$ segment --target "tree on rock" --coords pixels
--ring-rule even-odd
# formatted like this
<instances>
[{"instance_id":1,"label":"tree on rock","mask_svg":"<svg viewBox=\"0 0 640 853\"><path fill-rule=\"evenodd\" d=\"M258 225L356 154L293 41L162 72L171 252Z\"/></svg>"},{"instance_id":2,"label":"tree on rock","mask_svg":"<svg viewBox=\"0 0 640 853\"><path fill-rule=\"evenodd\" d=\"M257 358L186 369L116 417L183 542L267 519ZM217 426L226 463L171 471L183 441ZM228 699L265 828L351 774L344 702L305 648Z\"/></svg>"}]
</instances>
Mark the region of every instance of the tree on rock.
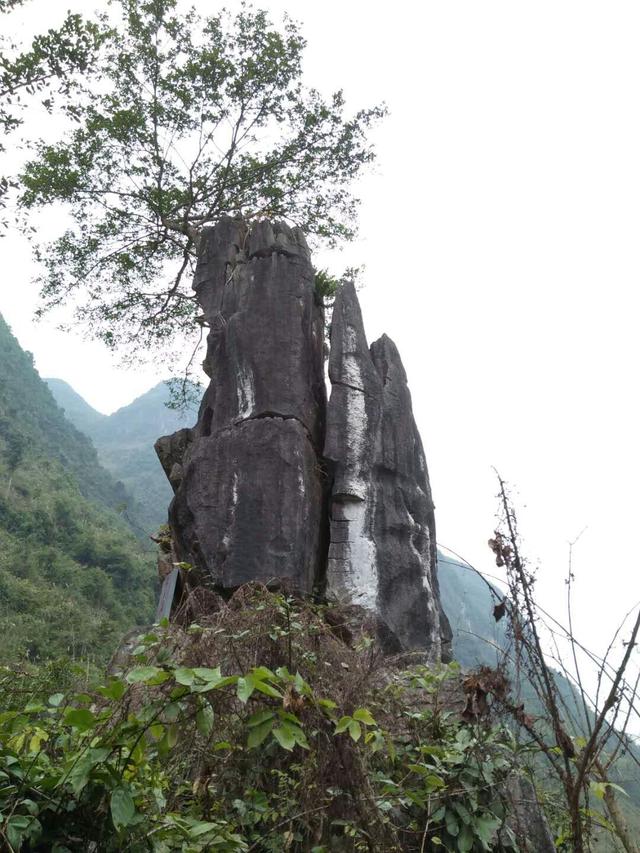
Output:
<instances>
[{"instance_id":1,"label":"tree on rock","mask_svg":"<svg viewBox=\"0 0 640 853\"><path fill-rule=\"evenodd\" d=\"M74 96L76 124L58 144L35 143L35 155L23 171L21 204L25 212L60 202L71 214L72 226L52 243L35 248L44 271L41 277L42 312L72 299L78 320L109 345L165 346L176 333L182 338L194 328L197 310L190 287L190 276L202 229L227 214L251 218L265 216L285 218L329 244L353 237L357 202L349 187L374 154L366 130L385 113L379 105L347 116L341 91L328 99L302 84L301 59L305 43L296 24L286 18L278 29L263 12L245 6L235 15L225 12L205 18L178 10L177 0L118 0L120 20L117 26L103 17L105 37L100 60L101 74Z\"/></svg>"}]
</instances>

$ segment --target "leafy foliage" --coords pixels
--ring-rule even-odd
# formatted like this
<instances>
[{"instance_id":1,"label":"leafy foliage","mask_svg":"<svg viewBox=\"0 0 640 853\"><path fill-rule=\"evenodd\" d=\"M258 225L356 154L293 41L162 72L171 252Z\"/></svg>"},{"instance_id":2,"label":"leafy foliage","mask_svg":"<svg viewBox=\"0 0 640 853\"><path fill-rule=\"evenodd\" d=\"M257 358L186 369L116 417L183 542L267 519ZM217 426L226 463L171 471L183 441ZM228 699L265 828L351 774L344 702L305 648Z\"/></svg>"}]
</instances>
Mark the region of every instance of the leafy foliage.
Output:
<instances>
[{"instance_id":1,"label":"leafy foliage","mask_svg":"<svg viewBox=\"0 0 640 853\"><path fill-rule=\"evenodd\" d=\"M84 21L80 15L69 12L60 27L36 36L28 49L15 45L5 38L0 37L0 154L6 149L3 138L18 128L22 124L25 107L39 94L42 106L50 113L57 95L68 110L71 105L70 97L77 82L76 73L87 73L101 38L98 28L93 24ZM4 16L24 4L24 0L0 0L0 26L4 29ZM6 197L10 188L17 186L16 181L7 176L0 176L0 210L6 203Z\"/></svg>"},{"instance_id":2,"label":"leafy foliage","mask_svg":"<svg viewBox=\"0 0 640 853\"><path fill-rule=\"evenodd\" d=\"M513 724L519 719L534 727L548 747L554 749L553 731L546 708L535 687L525 659L516 664L514 647L516 639L507 619L494 620L495 606L505 595L485 580L476 570L444 553L438 552L438 575L443 606L450 619L453 635L454 656L464 669L471 670L479 666L499 668L506 676L518 698L504 697L505 719ZM605 751L608 758L616 753L615 762L609 771L614 791L625 791L619 798L619 805L635 839L640 837L640 752L632 737L621 736L625 749L620 749L619 733L611 731L607 737ZM539 791L545 802L545 809L559 850L572 851L571 831L563 790L554 773L550 772L548 760L543 750L536 745L520 754L539 784ZM549 668L549 676L553 682L566 731L575 751L574 763L585 744L584 732L594 725L595 712L590 704L585 708L578 689L570 680L569 673ZM620 849L615 829L607 819L601 796L608 786L596 781L585 790L585 801L581 813L594 845L603 853L613 853ZM530 734L517 723L515 729L521 742L531 744ZM556 746L552 755L562 756Z\"/></svg>"},{"instance_id":3,"label":"leafy foliage","mask_svg":"<svg viewBox=\"0 0 640 853\"><path fill-rule=\"evenodd\" d=\"M175 333L183 338L194 330L196 306L186 283L202 229L225 213L249 219L262 216L288 218L318 238L332 242L353 237L357 201L348 188L374 155L365 132L385 111L379 106L347 116L341 91L327 99L301 83L301 62L304 43L296 25L286 18L278 30L264 12L244 6L234 15L224 11L201 20L194 11L178 11L176 0L118 0L122 19L116 28L105 27L105 41L98 61L102 70L98 84L85 86L84 97L74 97L75 129L58 144L39 144L22 177L22 206L28 210L57 202L65 203L73 217L74 227L37 254L46 271L41 279L44 310L64 302L72 294L78 301L77 316L108 345L165 346Z\"/></svg>"},{"instance_id":4,"label":"leafy foliage","mask_svg":"<svg viewBox=\"0 0 640 853\"><path fill-rule=\"evenodd\" d=\"M149 553L144 555L125 520L118 515L129 499L123 489L101 468L91 443L68 423L34 369L30 356L23 352L0 317L0 564L0 628L3 638L0 660L16 661L26 656L33 660L61 655L90 656L109 654L121 633L151 616L153 603L153 577Z\"/></svg>"},{"instance_id":5,"label":"leafy foliage","mask_svg":"<svg viewBox=\"0 0 640 853\"><path fill-rule=\"evenodd\" d=\"M330 304L335 297L337 291L340 285L340 280L332 275L325 269L316 271L314 277L314 283L316 294L324 305L328 299Z\"/></svg>"},{"instance_id":6,"label":"leafy foliage","mask_svg":"<svg viewBox=\"0 0 640 853\"><path fill-rule=\"evenodd\" d=\"M470 726L443 708L442 693L455 677L455 669L380 670L370 643L359 640L355 649L334 638L321 610L259 588L247 588L206 623L179 628L160 625L138 638L132 657L120 671L102 680L83 679L74 690L60 691L50 684L31 689L27 676L7 671L0 684L6 711L0 715L0 811L5 817L0 829L14 848L81 850L93 842L100 850L330 851L438 849L461 852L512 848L499 789L515 763L510 734L485 726ZM259 646L272 665L246 665Z\"/></svg>"}]
</instances>

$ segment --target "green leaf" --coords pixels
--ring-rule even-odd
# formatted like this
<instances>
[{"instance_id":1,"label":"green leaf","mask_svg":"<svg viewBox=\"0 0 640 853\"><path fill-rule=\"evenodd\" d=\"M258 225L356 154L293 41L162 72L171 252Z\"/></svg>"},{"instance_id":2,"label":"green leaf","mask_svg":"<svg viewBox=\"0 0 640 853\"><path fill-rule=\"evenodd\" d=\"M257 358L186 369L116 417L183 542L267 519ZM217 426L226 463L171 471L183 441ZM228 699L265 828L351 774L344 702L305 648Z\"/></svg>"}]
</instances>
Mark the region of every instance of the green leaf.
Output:
<instances>
[{"instance_id":1,"label":"green leaf","mask_svg":"<svg viewBox=\"0 0 640 853\"><path fill-rule=\"evenodd\" d=\"M126 674L125 679L129 684L138 683L143 683L153 685L161 684L169 678L169 674L157 666L148 665L136 667L131 670Z\"/></svg>"},{"instance_id":2,"label":"green leaf","mask_svg":"<svg viewBox=\"0 0 640 853\"><path fill-rule=\"evenodd\" d=\"M214 714L213 710L210 705L207 704L200 709L197 713L196 718L197 729L204 737L208 738L211 734L213 728Z\"/></svg>"},{"instance_id":3,"label":"green leaf","mask_svg":"<svg viewBox=\"0 0 640 853\"><path fill-rule=\"evenodd\" d=\"M271 670L263 666L252 668L250 675L251 675L252 679L259 681L270 680L274 680L276 676Z\"/></svg>"},{"instance_id":4,"label":"green leaf","mask_svg":"<svg viewBox=\"0 0 640 853\"><path fill-rule=\"evenodd\" d=\"M436 790L441 789L446 787L446 782L440 777L432 773L427 776L425 780L426 782L432 790Z\"/></svg>"},{"instance_id":5,"label":"green leaf","mask_svg":"<svg viewBox=\"0 0 640 853\"><path fill-rule=\"evenodd\" d=\"M457 845L459 853L468 853L472 850L474 843L474 836L472 830L469 825L464 825L457 837Z\"/></svg>"},{"instance_id":6,"label":"green leaf","mask_svg":"<svg viewBox=\"0 0 640 853\"><path fill-rule=\"evenodd\" d=\"M256 690L264 694L273 698L281 699L283 694L271 685L263 681L257 681L253 680L253 685Z\"/></svg>"},{"instance_id":7,"label":"green leaf","mask_svg":"<svg viewBox=\"0 0 640 853\"><path fill-rule=\"evenodd\" d=\"M98 692L103 696L117 701L122 698L127 688L126 683L120 679L112 680L109 684L98 688Z\"/></svg>"},{"instance_id":8,"label":"green leaf","mask_svg":"<svg viewBox=\"0 0 640 853\"><path fill-rule=\"evenodd\" d=\"M222 678L218 681L214 683L211 683L206 686L206 689L219 689L223 688L227 686L236 685L240 679L238 676L227 676Z\"/></svg>"},{"instance_id":9,"label":"green leaf","mask_svg":"<svg viewBox=\"0 0 640 853\"><path fill-rule=\"evenodd\" d=\"M494 817L489 815L476 816L474 820L474 834L486 847L486 849L490 849L490 845L494 838L494 834L501 825L501 821Z\"/></svg>"},{"instance_id":10,"label":"green leaf","mask_svg":"<svg viewBox=\"0 0 640 853\"><path fill-rule=\"evenodd\" d=\"M196 677L202 681L215 683L221 679L221 671L219 667L215 668L207 668L199 667L192 670Z\"/></svg>"},{"instance_id":11,"label":"green leaf","mask_svg":"<svg viewBox=\"0 0 640 853\"><path fill-rule=\"evenodd\" d=\"M13 849L17 851L21 849L26 839L35 839L40 835L42 830L41 825L34 816L16 815L15 814L8 818L4 829L7 838Z\"/></svg>"},{"instance_id":12,"label":"green leaf","mask_svg":"<svg viewBox=\"0 0 640 853\"><path fill-rule=\"evenodd\" d=\"M362 729L360 723L353 719L349 724L348 728L349 734L354 742L357 742L360 738L362 733Z\"/></svg>"},{"instance_id":13,"label":"green leaf","mask_svg":"<svg viewBox=\"0 0 640 853\"><path fill-rule=\"evenodd\" d=\"M175 721L179 718L182 709L181 702L171 702L165 707L164 711L164 715L167 720L172 722Z\"/></svg>"},{"instance_id":14,"label":"green leaf","mask_svg":"<svg viewBox=\"0 0 640 853\"><path fill-rule=\"evenodd\" d=\"M459 825L455 817L451 812L447 811L445 818L445 823L447 831L451 836L456 837L459 832Z\"/></svg>"},{"instance_id":15,"label":"green leaf","mask_svg":"<svg viewBox=\"0 0 640 853\"><path fill-rule=\"evenodd\" d=\"M627 797L629 797L629 795L624 788L617 784L612 782L608 782L605 784L609 787L614 789L620 793Z\"/></svg>"},{"instance_id":16,"label":"green leaf","mask_svg":"<svg viewBox=\"0 0 640 853\"><path fill-rule=\"evenodd\" d=\"M36 727L32 736L29 741L29 752L34 753L38 753L41 748L41 744L49 739L49 733L41 728Z\"/></svg>"},{"instance_id":17,"label":"green leaf","mask_svg":"<svg viewBox=\"0 0 640 853\"><path fill-rule=\"evenodd\" d=\"M298 726L300 725L300 720L293 713L286 711L282 708L278 708L278 716L284 721L290 722Z\"/></svg>"},{"instance_id":18,"label":"green leaf","mask_svg":"<svg viewBox=\"0 0 640 853\"><path fill-rule=\"evenodd\" d=\"M282 727L273 729L273 735L282 748L291 752L296 744L296 739L288 728Z\"/></svg>"},{"instance_id":19,"label":"green leaf","mask_svg":"<svg viewBox=\"0 0 640 853\"><path fill-rule=\"evenodd\" d=\"M370 712L364 708L360 708L355 711L353 715L353 719L358 721L366 725L376 725L376 723Z\"/></svg>"},{"instance_id":20,"label":"green leaf","mask_svg":"<svg viewBox=\"0 0 640 853\"><path fill-rule=\"evenodd\" d=\"M237 684L237 695L241 702L246 703L253 693L255 688L255 685L250 675L246 677L239 677Z\"/></svg>"},{"instance_id":21,"label":"green leaf","mask_svg":"<svg viewBox=\"0 0 640 853\"><path fill-rule=\"evenodd\" d=\"M461 820L463 824L468 825L471 823L472 819L468 809L460 802L453 803L453 807L457 813Z\"/></svg>"},{"instance_id":22,"label":"green leaf","mask_svg":"<svg viewBox=\"0 0 640 853\"><path fill-rule=\"evenodd\" d=\"M164 736L165 732L165 726L159 723L157 723L149 727L149 732L155 740L160 740Z\"/></svg>"},{"instance_id":23,"label":"green leaf","mask_svg":"<svg viewBox=\"0 0 640 853\"><path fill-rule=\"evenodd\" d=\"M208 822L199 821L191 823L188 832L190 838L198 838L210 832L218 830L219 826L216 824Z\"/></svg>"},{"instance_id":24,"label":"green leaf","mask_svg":"<svg viewBox=\"0 0 640 853\"><path fill-rule=\"evenodd\" d=\"M37 816L39 812L39 805L29 798L24 798L26 799L21 799L21 807L27 810L29 814L33 816Z\"/></svg>"},{"instance_id":25,"label":"green leaf","mask_svg":"<svg viewBox=\"0 0 640 853\"><path fill-rule=\"evenodd\" d=\"M95 767L106 759L111 750L107 748L96 748L87 750L75 763L69 773L67 779L73 790L77 798L88 782L91 772Z\"/></svg>"},{"instance_id":26,"label":"green leaf","mask_svg":"<svg viewBox=\"0 0 640 853\"><path fill-rule=\"evenodd\" d=\"M255 713L248 719L247 724L250 727L261 725L263 723L268 720L272 720L274 717L274 712L267 709Z\"/></svg>"},{"instance_id":27,"label":"green leaf","mask_svg":"<svg viewBox=\"0 0 640 853\"><path fill-rule=\"evenodd\" d=\"M291 732L295 739L296 743L300 746L305 749L310 749L305 733L299 726L293 726Z\"/></svg>"},{"instance_id":28,"label":"green leaf","mask_svg":"<svg viewBox=\"0 0 640 853\"><path fill-rule=\"evenodd\" d=\"M64 718L65 724L69 725L81 731L85 731L90 728L95 724L95 716L89 709L69 708L65 711Z\"/></svg>"},{"instance_id":29,"label":"green leaf","mask_svg":"<svg viewBox=\"0 0 640 853\"><path fill-rule=\"evenodd\" d=\"M112 818L114 826L118 832L123 828L130 825L133 821L135 816L135 805L130 790L127 786L122 785L112 791L110 805Z\"/></svg>"},{"instance_id":30,"label":"green leaf","mask_svg":"<svg viewBox=\"0 0 640 853\"><path fill-rule=\"evenodd\" d=\"M294 680L295 689L302 695L309 696L313 693L308 683L304 680L299 672L296 673Z\"/></svg>"},{"instance_id":31,"label":"green leaf","mask_svg":"<svg viewBox=\"0 0 640 853\"><path fill-rule=\"evenodd\" d=\"M339 734L346 731L353 719L349 716L343 716L339 721L336 726L334 734Z\"/></svg>"},{"instance_id":32,"label":"green leaf","mask_svg":"<svg viewBox=\"0 0 640 853\"><path fill-rule=\"evenodd\" d=\"M265 721L254 726L250 729L247 741L247 745L249 749L257 747L266 739L273 728L274 723L273 714L270 719L266 719Z\"/></svg>"},{"instance_id":33,"label":"green leaf","mask_svg":"<svg viewBox=\"0 0 640 853\"><path fill-rule=\"evenodd\" d=\"M175 681L185 686L191 686L193 683L196 677L193 669L179 667L175 669L174 673L173 673Z\"/></svg>"}]
</instances>

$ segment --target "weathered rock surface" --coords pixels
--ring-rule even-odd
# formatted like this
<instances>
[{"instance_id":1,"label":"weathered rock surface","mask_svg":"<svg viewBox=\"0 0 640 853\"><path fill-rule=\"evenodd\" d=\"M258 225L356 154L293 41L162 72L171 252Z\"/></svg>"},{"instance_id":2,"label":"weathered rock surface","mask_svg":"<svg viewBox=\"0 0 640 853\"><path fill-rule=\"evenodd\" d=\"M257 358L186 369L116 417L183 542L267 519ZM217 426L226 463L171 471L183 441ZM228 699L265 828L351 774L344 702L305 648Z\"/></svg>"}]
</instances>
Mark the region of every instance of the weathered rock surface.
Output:
<instances>
[{"instance_id":1,"label":"weathered rock surface","mask_svg":"<svg viewBox=\"0 0 640 853\"><path fill-rule=\"evenodd\" d=\"M385 335L368 349L356 289L347 283L337 295L332 325L329 375L333 387L328 407L325 453L333 474L330 509L330 541L327 571L327 591L343 602L354 603L376 612L381 622L382 638L390 650L426 650L433 659L450 656L451 631L439 602L434 510L425 457L413 416L406 375L396 347Z\"/></svg>"},{"instance_id":2,"label":"weathered rock surface","mask_svg":"<svg viewBox=\"0 0 640 853\"><path fill-rule=\"evenodd\" d=\"M329 374L332 388L327 410L327 428L324 452L332 479L330 509L330 541L327 568L327 591L341 602L360 605L371 612L377 612L378 579L376 562L377 551L373 536L372 519L375 496L371 482L381 415L382 397L382 384L373 364L367 344L359 303L353 284L346 283L340 290L335 301L332 322Z\"/></svg>"},{"instance_id":3,"label":"weathered rock surface","mask_svg":"<svg viewBox=\"0 0 640 853\"><path fill-rule=\"evenodd\" d=\"M175 433L159 438L154 445L157 456L172 487L175 492L181 483L185 464L188 458L188 453L193 440L193 430L189 428L183 428Z\"/></svg>"},{"instance_id":4,"label":"weathered rock surface","mask_svg":"<svg viewBox=\"0 0 640 853\"><path fill-rule=\"evenodd\" d=\"M315 297L313 271L302 232L284 225L257 224L250 234L240 221L225 218L215 227L204 231L194 287L209 328L205 368L211 379L201 405L198 421L191 434L160 439L157 450L176 493L170 509L170 522L179 558L194 565L193 581L230 589L251 580L288 579L299 591L310 593L319 572L323 483L318 458L323 435L326 400L323 372L324 313Z\"/></svg>"},{"instance_id":5,"label":"weathered rock surface","mask_svg":"<svg viewBox=\"0 0 640 853\"><path fill-rule=\"evenodd\" d=\"M315 451L303 426L294 418L266 417L247 420L209 436L196 439L170 514L171 527L176 533L177 552L199 569L217 586L233 588L249 581L287 579L300 591L311 593L318 570L319 540L322 506L322 490Z\"/></svg>"},{"instance_id":6,"label":"weathered rock surface","mask_svg":"<svg viewBox=\"0 0 640 853\"><path fill-rule=\"evenodd\" d=\"M507 825L515 837L518 845L518 849L524 853L553 853L556 849L552 835L542 807L538 800L534 786L529 779L522 775L514 775L510 777L505 786L505 799L508 806L508 814ZM505 833L500 833L505 835L504 842L509 843Z\"/></svg>"},{"instance_id":7,"label":"weathered rock surface","mask_svg":"<svg viewBox=\"0 0 640 853\"><path fill-rule=\"evenodd\" d=\"M197 430L199 435L215 435L222 429L245 420L270 415L297 419L317 446L323 435L326 397L323 369L324 317L315 295L313 270L302 232L280 224L258 223L249 234L237 220L224 219L217 227L203 231L201 256L196 271L194 287L209 327L205 370L212 379L203 400Z\"/></svg>"},{"instance_id":8,"label":"weathered rock surface","mask_svg":"<svg viewBox=\"0 0 640 853\"><path fill-rule=\"evenodd\" d=\"M388 650L426 651L433 660L446 653L451 631L440 606L436 569L434 512L424 454L413 416L405 372L394 344L385 336L368 348L355 287L346 283L338 293L333 312L329 374L333 391L327 405L324 372L324 311L315 294L313 270L303 234L282 224L258 223L250 231L241 221L225 218L216 227L203 231L194 288L209 331L204 367L211 380L204 395L196 427L158 440L156 449L175 493L169 515L176 557L193 565L186 584L231 589L249 581L285 580L302 593L325 588L329 595L371 613Z\"/></svg>"}]
</instances>

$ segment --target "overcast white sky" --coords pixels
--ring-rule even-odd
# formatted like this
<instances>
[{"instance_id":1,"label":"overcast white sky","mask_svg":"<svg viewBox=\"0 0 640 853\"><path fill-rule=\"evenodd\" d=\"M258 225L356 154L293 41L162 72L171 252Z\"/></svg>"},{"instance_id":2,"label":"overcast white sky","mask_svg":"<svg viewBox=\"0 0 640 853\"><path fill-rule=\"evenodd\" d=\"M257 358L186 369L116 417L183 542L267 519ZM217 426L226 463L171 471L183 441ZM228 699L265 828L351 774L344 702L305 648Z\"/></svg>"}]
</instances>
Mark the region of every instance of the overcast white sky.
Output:
<instances>
[{"instance_id":1,"label":"overcast white sky","mask_svg":"<svg viewBox=\"0 0 640 853\"><path fill-rule=\"evenodd\" d=\"M568 541L589 525L575 549L577 630L587 643L600 646L621 613L640 598L637 543L640 475L638 385L638 302L640 210L640 5L636 2L450 0L446 2L287 2L264 0L275 15L287 9L302 22L309 45L306 57L307 81L325 91L342 86L353 108L385 100L392 112L376 136L379 154L377 172L362 183L361 238L338 258L321 258L322 265L366 264L363 310L370 340L386 331L397 343L405 361L431 473L440 539L482 569L493 570L486 542L493 530L496 486L492 465L517 488L527 552L541 563L539 586L544 605L563 616ZM28 249L17 236L0 240L0 308L24 347L33 352L41 375L65 378L95 407L107 413L132 399L160 378L149 369L123 373L102 348L31 321L35 300ZM94 4L62 0L32 0L25 19L45 25L69 6L89 12Z\"/></svg>"}]
</instances>

